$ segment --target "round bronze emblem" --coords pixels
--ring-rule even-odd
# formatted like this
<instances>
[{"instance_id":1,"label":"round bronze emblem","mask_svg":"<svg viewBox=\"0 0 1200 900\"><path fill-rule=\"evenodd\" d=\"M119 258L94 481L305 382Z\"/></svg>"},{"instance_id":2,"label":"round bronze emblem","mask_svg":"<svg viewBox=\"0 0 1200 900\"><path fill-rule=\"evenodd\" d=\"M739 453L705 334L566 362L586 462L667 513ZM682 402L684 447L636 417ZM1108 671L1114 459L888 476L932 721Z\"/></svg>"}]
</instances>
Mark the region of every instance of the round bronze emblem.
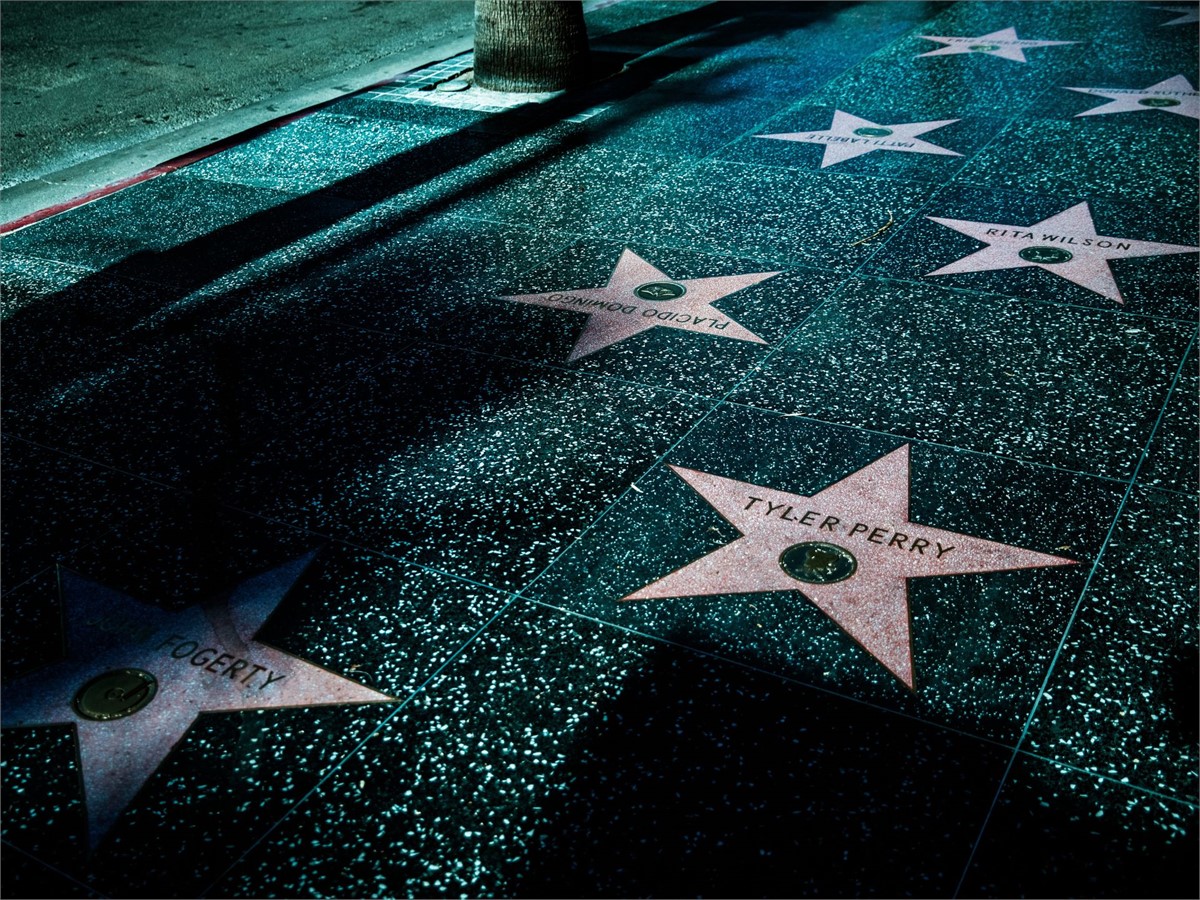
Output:
<instances>
[{"instance_id":1,"label":"round bronze emblem","mask_svg":"<svg viewBox=\"0 0 1200 900\"><path fill-rule=\"evenodd\" d=\"M790 576L802 582L813 584L828 584L843 581L851 577L857 569L856 559L850 552L839 546L823 542L803 542L792 546L783 551L779 558L780 567Z\"/></svg>"},{"instance_id":2,"label":"round bronze emblem","mask_svg":"<svg viewBox=\"0 0 1200 900\"><path fill-rule=\"evenodd\" d=\"M980 52L992 52L1000 49L999 45L989 44L980 44L978 45L971 45L967 48L971 51Z\"/></svg>"},{"instance_id":3,"label":"round bronze emblem","mask_svg":"<svg viewBox=\"0 0 1200 900\"><path fill-rule=\"evenodd\" d=\"M641 299L655 301L664 301L677 299L686 293L686 288L682 285L671 282L654 282L641 285L634 290L635 295Z\"/></svg>"},{"instance_id":4,"label":"round bronze emblem","mask_svg":"<svg viewBox=\"0 0 1200 900\"><path fill-rule=\"evenodd\" d=\"M1138 104L1148 107L1157 108L1172 107L1181 105L1181 101L1170 98L1160 97L1148 97L1139 100Z\"/></svg>"},{"instance_id":5,"label":"round bronze emblem","mask_svg":"<svg viewBox=\"0 0 1200 900\"><path fill-rule=\"evenodd\" d=\"M105 721L126 717L139 711L150 703L157 691L157 679L149 673L136 668L124 668L110 671L93 678L81 687L74 698L74 709L83 718L98 721Z\"/></svg>"},{"instance_id":6,"label":"round bronze emblem","mask_svg":"<svg viewBox=\"0 0 1200 900\"><path fill-rule=\"evenodd\" d=\"M1022 249L1018 254L1021 259L1038 264L1057 264L1067 262L1073 258L1073 254L1066 250L1058 247L1044 246L1033 246Z\"/></svg>"},{"instance_id":7,"label":"round bronze emblem","mask_svg":"<svg viewBox=\"0 0 1200 900\"><path fill-rule=\"evenodd\" d=\"M864 127L853 130L855 135L867 137L885 137L894 133L891 129L882 127Z\"/></svg>"}]
</instances>

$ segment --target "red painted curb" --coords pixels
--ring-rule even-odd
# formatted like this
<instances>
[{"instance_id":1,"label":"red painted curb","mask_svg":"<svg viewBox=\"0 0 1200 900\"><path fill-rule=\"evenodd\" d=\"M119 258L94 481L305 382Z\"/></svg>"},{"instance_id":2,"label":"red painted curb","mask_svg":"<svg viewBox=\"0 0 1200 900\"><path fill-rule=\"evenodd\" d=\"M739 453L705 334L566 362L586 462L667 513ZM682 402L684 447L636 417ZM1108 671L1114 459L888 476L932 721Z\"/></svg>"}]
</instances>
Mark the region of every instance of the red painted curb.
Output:
<instances>
[{"instance_id":1,"label":"red painted curb","mask_svg":"<svg viewBox=\"0 0 1200 900\"><path fill-rule=\"evenodd\" d=\"M0 225L0 236L6 235L62 213L82 206L124 189L185 167L200 160L304 117L341 100L401 81L406 76L473 51L467 50L444 59L431 61L360 89L276 118L167 161L138 174L114 182ZM593 11L617 4L623 0L599 0L588 9Z\"/></svg>"},{"instance_id":2,"label":"red painted curb","mask_svg":"<svg viewBox=\"0 0 1200 900\"><path fill-rule=\"evenodd\" d=\"M307 116L343 99L398 82L407 75L443 61L438 60L341 96L317 103L303 109L273 119L169 160L137 174L98 188L0 225L0 235L6 235L62 213L82 206L125 189L177 170Z\"/></svg>"},{"instance_id":3,"label":"red painted curb","mask_svg":"<svg viewBox=\"0 0 1200 900\"><path fill-rule=\"evenodd\" d=\"M144 182L181 167L202 157L195 153L195 159L184 158L179 162L172 160L138 174L90 191L66 201L39 210L0 226L0 235L8 234L63 212L73 209L114 193L133 185Z\"/></svg>"}]
</instances>

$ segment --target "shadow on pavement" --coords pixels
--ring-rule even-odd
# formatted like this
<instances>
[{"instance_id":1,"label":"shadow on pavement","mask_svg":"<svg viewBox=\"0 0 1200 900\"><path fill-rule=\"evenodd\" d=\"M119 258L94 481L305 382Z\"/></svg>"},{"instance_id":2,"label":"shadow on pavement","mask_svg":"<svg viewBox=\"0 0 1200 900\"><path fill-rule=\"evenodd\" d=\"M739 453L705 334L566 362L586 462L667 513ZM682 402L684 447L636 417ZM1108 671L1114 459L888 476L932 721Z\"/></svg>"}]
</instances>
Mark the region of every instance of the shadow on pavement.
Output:
<instances>
[{"instance_id":1,"label":"shadow on pavement","mask_svg":"<svg viewBox=\"0 0 1200 900\"><path fill-rule=\"evenodd\" d=\"M108 440L124 448L147 448L169 463L167 482L192 494L191 511L174 510L184 520L175 530L213 547L194 546L196 562L220 588L245 575L241 571L220 577L218 559L229 555L228 531L217 526L224 488L265 434L277 433L283 423L273 407L301 407L321 385L297 372L289 383L245 362L258 339L274 347L302 346L319 321L276 321L236 333L221 321L244 304L254 285L179 302L240 267L331 228L362 211L378 206L379 218L339 241L336 236L309 256L273 269L267 277L272 291L357 254L394 233L503 184L578 147L604 141L604 127L590 127L585 135L560 129L548 148L409 208L385 205L407 190L595 106L628 98L732 45L769 36L782 27L820 21L850 3L793 4L784 15L774 3L715 3L643 26L606 35L598 42L602 65L611 64L613 53L645 51L616 76L535 107L513 109L398 154L330 185L293 198L165 250L137 252L55 293L21 304L5 321L6 431L59 447L55 434L84 436L89 456L122 469L122 461L92 454ZM648 91L643 115L671 103L671 92ZM170 390L147 396L146 369ZM99 303L117 284L122 303ZM138 428L128 429L129 405L138 406ZM352 461L358 445L349 441L341 449ZM419 272L423 260L396 263ZM711 93L698 95L700 102L721 98ZM363 423L341 423L352 431ZM670 52L651 52L669 44Z\"/></svg>"}]
</instances>

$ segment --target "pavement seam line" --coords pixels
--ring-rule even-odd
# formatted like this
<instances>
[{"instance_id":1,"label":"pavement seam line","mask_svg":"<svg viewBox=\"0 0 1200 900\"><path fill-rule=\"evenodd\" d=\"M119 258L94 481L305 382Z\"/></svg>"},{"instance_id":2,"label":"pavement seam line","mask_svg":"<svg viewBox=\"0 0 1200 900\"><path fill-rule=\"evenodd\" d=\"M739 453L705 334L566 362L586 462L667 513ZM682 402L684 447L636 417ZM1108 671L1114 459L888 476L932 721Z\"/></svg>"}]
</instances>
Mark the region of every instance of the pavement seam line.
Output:
<instances>
[{"instance_id":1,"label":"pavement seam line","mask_svg":"<svg viewBox=\"0 0 1200 900\"><path fill-rule=\"evenodd\" d=\"M302 796L257 837L236 860L219 873L197 896L203 900L218 883L252 853L254 849L277 829L353 757L357 755L370 739L381 732L419 695L426 692L428 686L470 646L485 631L516 602L517 597L512 596L500 609L445 660L416 688L405 698L364 737L338 761L330 766L327 772Z\"/></svg>"},{"instance_id":2,"label":"pavement seam line","mask_svg":"<svg viewBox=\"0 0 1200 900\"><path fill-rule=\"evenodd\" d=\"M1064 628L1058 645L1050 661L1023 728L1015 750L1002 776L995 795L975 839L952 897L957 898L961 893L981 843L1000 800L1001 795L1024 744L1061 655L1106 552L1132 493L1142 466L1148 456L1174 390L1183 376L1184 366L1196 344L1196 335L1193 335L1178 364L1174 380L1146 442L1095 560Z\"/></svg>"},{"instance_id":3,"label":"pavement seam line","mask_svg":"<svg viewBox=\"0 0 1200 900\"><path fill-rule=\"evenodd\" d=\"M32 854L6 838L0 838L0 844L14 851L31 860L36 864L52 872L66 880L82 888L91 896L108 899L110 895L105 894L83 881Z\"/></svg>"},{"instance_id":4,"label":"pavement seam line","mask_svg":"<svg viewBox=\"0 0 1200 900\"><path fill-rule=\"evenodd\" d=\"M125 188L160 176L306 116L338 101L402 79L406 75L462 55L473 48L473 37L460 37L444 41L425 51L403 51L358 69L359 79L370 76L370 83L347 91L337 85L347 82L346 73L328 77L318 84L299 88L283 96L295 98L291 103L273 96L252 103L224 115L201 120L185 127L33 178L5 189L8 193L38 183L60 185L68 182L47 180L59 176L75 177L96 167L119 169L119 160L133 156L148 145L165 147L158 155L167 154L166 158L148 167L143 166L127 175L113 177L91 189L45 205L0 223L0 234L7 234L115 193ZM187 133L226 129L235 128L230 134L192 146L196 139L187 137ZM280 113L269 108L282 102L285 110L294 103L298 104L294 109ZM238 123L219 129L213 126L222 119ZM168 149L181 142L186 149ZM423 58L423 62L411 63L413 57Z\"/></svg>"}]
</instances>

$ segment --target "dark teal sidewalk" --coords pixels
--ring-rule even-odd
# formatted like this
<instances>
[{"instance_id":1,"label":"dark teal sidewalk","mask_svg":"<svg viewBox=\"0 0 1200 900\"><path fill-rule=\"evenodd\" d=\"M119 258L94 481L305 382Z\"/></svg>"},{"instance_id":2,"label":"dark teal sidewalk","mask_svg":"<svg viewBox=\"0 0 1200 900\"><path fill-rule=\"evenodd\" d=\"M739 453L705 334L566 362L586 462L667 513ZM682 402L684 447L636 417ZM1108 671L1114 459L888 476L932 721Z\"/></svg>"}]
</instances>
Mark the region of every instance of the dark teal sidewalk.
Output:
<instances>
[{"instance_id":1,"label":"dark teal sidewalk","mask_svg":"<svg viewBox=\"0 0 1200 900\"><path fill-rule=\"evenodd\" d=\"M434 88L471 70L469 53L320 109L202 160L3 238L3 885L5 896L1158 896L1197 895L1197 291L1197 7L1078 2L660 4L664 18L645 26L646 4L630 0L589 11L593 51L620 73L579 92L536 99Z\"/></svg>"}]
</instances>

